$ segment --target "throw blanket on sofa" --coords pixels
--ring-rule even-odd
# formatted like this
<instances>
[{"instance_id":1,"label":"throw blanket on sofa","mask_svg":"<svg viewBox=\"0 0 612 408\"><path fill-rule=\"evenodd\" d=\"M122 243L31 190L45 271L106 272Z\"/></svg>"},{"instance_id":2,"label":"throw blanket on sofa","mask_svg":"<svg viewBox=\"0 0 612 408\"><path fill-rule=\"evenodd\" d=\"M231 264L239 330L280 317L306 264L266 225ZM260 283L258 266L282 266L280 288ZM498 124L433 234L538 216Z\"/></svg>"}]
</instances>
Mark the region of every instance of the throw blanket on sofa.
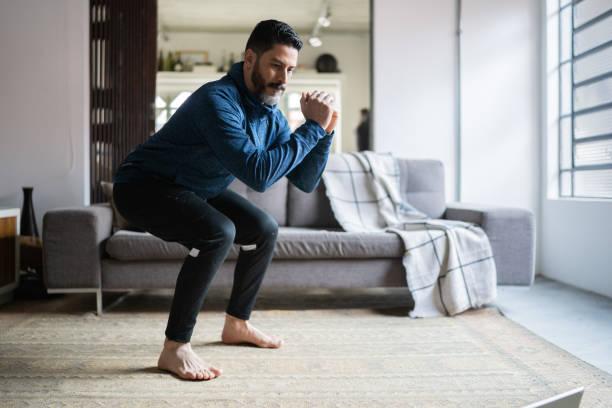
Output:
<instances>
[{"instance_id":1,"label":"throw blanket on sofa","mask_svg":"<svg viewBox=\"0 0 612 408\"><path fill-rule=\"evenodd\" d=\"M496 271L491 248L487 235L480 227L474 224L460 221L433 219L402 200L400 190L400 175L397 160L390 154L367 152L330 155L323 178L334 215L345 231L385 231L396 233L403 242L405 250L403 258L407 284L415 302L415 307L409 316L416 317L454 315L470 308L476 308L496 298Z\"/></svg>"}]
</instances>

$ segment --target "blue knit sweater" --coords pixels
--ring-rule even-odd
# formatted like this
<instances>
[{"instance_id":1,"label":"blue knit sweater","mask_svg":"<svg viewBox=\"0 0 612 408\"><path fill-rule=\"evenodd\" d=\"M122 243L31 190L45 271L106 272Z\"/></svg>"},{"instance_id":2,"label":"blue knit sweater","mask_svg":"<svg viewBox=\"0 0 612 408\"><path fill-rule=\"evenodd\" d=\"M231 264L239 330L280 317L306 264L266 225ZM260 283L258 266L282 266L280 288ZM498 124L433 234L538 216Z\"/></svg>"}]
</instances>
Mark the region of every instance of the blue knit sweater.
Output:
<instances>
[{"instance_id":1,"label":"blue knit sweater","mask_svg":"<svg viewBox=\"0 0 612 408\"><path fill-rule=\"evenodd\" d=\"M279 109L264 104L246 87L243 76L243 62L233 64L229 73L219 80L207 83L194 92L177 110L163 127L143 143L139 144L121 163L114 179L115 183L149 179L168 181L188 187L204 199L215 197L231 183L235 177L257 191L263 192L282 177L287 176L290 182L303 191L310 192L316 188L326 164L333 135L328 133L316 122L308 120L292 133L285 118Z\"/></svg>"}]
</instances>

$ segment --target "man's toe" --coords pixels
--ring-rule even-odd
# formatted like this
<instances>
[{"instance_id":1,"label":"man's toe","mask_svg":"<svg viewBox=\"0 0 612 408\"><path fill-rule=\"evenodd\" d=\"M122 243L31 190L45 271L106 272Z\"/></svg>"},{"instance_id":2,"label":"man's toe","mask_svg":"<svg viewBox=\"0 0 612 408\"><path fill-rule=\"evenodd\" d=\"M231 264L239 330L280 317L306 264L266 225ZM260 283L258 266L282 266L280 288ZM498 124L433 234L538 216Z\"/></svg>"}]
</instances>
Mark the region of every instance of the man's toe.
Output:
<instances>
[{"instance_id":1,"label":"man's toe","mask_svg":"<svg viewBox=\"0 0 612 408\"><path fill-rule=\"evenodd\" d=\"M273 347L277 348L281 346L283 342L282 339L279 338L275 336L274 335L271 339L270 343Z\"/></svg>"},{"instance_id":2,"label":"man's toe","mask_svg":"<svg viewBox=\"0 0 612 408\"><path fill-rule=\"evenodd\" d=\"M179 375L183 378L192 380L197 379L197 373L192 371L181 371Z\"/></svg>"}]
</instances>

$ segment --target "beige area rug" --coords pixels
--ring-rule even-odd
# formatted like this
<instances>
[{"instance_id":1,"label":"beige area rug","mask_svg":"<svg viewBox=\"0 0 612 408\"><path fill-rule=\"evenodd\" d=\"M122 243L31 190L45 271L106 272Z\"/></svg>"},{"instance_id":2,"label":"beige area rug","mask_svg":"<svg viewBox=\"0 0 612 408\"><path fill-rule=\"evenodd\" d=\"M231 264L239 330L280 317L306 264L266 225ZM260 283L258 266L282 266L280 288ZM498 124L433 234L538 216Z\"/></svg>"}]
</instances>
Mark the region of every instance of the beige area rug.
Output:
<instances>
[{"instance_id":1,"label":"beige area rug","mask_svg":"<svg viewBox=\"0 0 612 408\"><path fill-rule=\"evenodd\" d=\"M146 292L133 294L101 317L94 315L94 295L63 295L40 301L17 301L0 308L0 406L105 407L356 407L371 406L404 407L518 407L579 386L586 388L581 407L612 407L612 377L549 343L504 317L493 307L467 312L451 318L408 319L406 308L356 309L353 302L370 307L385 305L384 296L340 293L285 293L281 296L262 294L252 315L252 324L283 337L286 345L277 350L225 345L219 342L227 293L211 294L201 314L193 339L193 348L203 357L221 367L225 373L215 380L203 382L184 381L155 368L162 341L170 299L166 294Z\"/></svg>"}]
</instances>

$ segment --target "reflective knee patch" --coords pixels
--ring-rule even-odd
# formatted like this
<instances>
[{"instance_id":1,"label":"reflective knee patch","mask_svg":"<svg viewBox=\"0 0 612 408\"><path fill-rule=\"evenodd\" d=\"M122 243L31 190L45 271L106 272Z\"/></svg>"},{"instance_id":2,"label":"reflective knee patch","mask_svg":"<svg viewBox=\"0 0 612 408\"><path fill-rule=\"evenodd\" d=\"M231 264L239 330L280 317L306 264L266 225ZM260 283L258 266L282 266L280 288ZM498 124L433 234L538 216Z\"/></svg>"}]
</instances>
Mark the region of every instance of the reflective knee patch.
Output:
<instances>
[{"instance_id":1,"label":"reflective knee patch","mask_svg":"<svg viewBox=\"0 0 612 408\"><path fill-rule=\"evenodd\" d=\"M197 257L199 254L200 250L196 248L192 248L190 252L189 251L189 255L193 257Z\"/></svg>"},{"instance_id":2,"label":"reflective knee patch","mask_svg":"<svg viewBox=\"0 0 612 408\"><path fill-rule=\"evenodd\" d=\"M255 250L257 246L256 244L251 244L253 245L242 245L241 248L244 251L248 251Z\"/></svg>"}]
</instances>

